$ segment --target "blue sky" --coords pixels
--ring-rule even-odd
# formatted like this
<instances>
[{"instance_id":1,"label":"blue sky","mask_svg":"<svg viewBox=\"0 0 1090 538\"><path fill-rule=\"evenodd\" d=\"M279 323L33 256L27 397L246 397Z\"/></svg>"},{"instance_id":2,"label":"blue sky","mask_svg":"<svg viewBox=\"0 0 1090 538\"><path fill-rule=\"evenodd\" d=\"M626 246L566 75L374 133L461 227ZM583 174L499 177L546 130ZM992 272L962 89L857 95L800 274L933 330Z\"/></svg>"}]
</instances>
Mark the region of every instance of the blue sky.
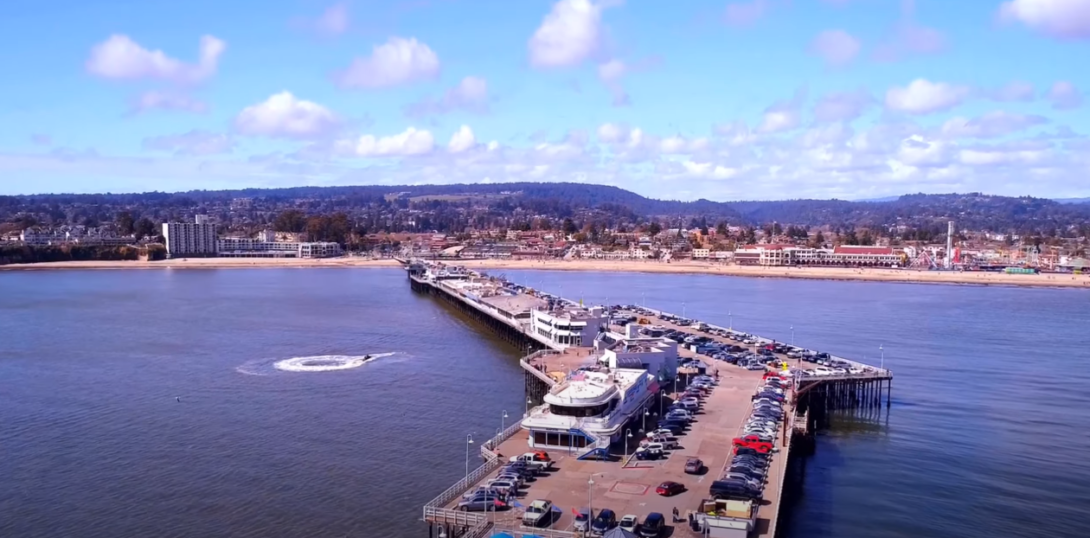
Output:
<instances>
[{"instance_id":1,"label":"blue sky","mask_svg":"<svg viewBox=\"0 0 1090 538\"><path fill-rule=\"evenodd\" d=\"M399 2L289 0L250 4L199 0L158 2L9 0L0 27L10 46L0 48L0 69L8 75L0 93L0 193L113 192L319 185L532 181L581 181L616 185L653 197L689 199L869 198L913 192L980 191L999 194L1065 197L1090 196L1090 113L1085 103L1090 83L1090 0L695 0L674 3L646 0L407 0Z\"/></svg>"}]
</instances>

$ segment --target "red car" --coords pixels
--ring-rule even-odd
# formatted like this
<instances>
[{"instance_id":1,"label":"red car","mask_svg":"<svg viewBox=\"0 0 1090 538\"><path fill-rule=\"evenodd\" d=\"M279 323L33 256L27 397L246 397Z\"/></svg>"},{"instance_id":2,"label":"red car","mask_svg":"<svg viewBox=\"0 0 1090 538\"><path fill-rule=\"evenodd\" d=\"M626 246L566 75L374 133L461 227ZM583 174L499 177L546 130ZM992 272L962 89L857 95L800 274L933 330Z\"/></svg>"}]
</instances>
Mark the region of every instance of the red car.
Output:
<instances>
[{"instance_id":1,"label":"red car","mask_svg":"<svg viewBox=\"0 0 1090 538\"><path fill-rule=\"evenodd\" d=\"M773 445L771 442L762 440L756 435L749 435L742 437L733 439L733 445L736 447L750 448L762 454L767 453L772 451Z\"/></svg>"},{"instance_id":2,"label":"red car","mask_svg":"<svg viewBox=\"0 0 1090 538\"><path fill-rule=\"evenodd\" d=\"M671 496L679 494L685 491L685 487L683 484L671 481L665 481L656 488L656 493L662 496Z\"/></svg>"}]
</instances>

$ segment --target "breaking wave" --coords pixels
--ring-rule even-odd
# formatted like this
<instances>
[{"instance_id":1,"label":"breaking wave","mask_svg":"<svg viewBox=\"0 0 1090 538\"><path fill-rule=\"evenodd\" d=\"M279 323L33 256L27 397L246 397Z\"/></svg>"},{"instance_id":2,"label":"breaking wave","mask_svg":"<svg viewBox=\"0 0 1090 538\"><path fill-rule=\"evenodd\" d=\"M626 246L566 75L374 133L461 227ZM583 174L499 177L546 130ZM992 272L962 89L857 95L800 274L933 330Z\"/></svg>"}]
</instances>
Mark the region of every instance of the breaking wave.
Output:
<instances>
[{"instance_id":1,"label":"breaking wave","mask_svg":"<svg viewBox=\"0 0 1090 538\"><path fill-rule=\"evenodd\" d=\"M378 359L396 355L391 352L356 356L344 355L326 355L297 357L272 361L266 360L251 361L236 368L239 373L250 375L270 375L276 371L285 372L324 372L355 369Z\"/></svg>"}]
</instances>

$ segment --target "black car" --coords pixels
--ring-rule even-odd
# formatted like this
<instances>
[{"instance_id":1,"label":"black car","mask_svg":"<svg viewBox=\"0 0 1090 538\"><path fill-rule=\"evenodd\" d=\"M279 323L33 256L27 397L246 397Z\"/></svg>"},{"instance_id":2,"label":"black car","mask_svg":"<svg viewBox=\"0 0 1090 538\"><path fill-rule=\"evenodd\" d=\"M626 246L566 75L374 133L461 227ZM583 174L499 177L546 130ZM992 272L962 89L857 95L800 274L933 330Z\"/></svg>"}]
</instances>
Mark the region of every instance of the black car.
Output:
<instances>
[{"instance_id":1,"label":"black car","mask_svg":"<svg viewBox=\"0 0 1090 538\"><path fill-rule=\"evenodd\" d=\"M662 533L665 527L665 519L662 513L655 512L648 514L638 529L638 535L642 538L658 538Z\"/></svg>"},{"instance_id":2,"label":"black car","mask_svg":"<svg viewBox=\"0 0 1090 538\"><path fill-rule=\"evenodd\" d=\"M615 513L610 509L601 509L591 523L591 532L600 535L611 529L617 525Z\"/></svg>"},{"instance_id":3,"label":"black car","mask_svg":"<svg viewBox=\"0 0 1090 538\"><path fill-rule=\"evenodd\" d=\"M745 481L737 480L718 480L713 482L709 489L709 494L713 497L719 499L735 499L752 500L760 498L761 492L756 489L749 486Z\"/></svg>"}]
</instances>

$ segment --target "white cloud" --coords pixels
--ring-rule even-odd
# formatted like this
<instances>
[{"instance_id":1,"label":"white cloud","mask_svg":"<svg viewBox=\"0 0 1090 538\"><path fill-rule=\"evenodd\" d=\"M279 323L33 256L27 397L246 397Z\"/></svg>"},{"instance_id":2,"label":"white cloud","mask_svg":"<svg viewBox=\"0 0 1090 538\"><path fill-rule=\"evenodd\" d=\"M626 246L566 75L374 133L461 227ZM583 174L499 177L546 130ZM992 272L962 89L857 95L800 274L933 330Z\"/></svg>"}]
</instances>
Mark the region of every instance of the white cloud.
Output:
<instances>
[{"instance_id":1,"label":"white cloud","mask_svg":"<svg viewBox=\"0 0 1090 538\"><path fill-rule=\"evenodd\" d=\"M425 44L413 38L390 37L386 43L374 47L371 56L364 58L356 58L348 69L337 75L337 82L342 86L348 88L386 88L436 78L440 70L440 62L436 53Z\"/></svg>"},{"instance_id":2,"label":"white cloud","mask_svg":"<svg viewBox=\"0 0 1090 538\"><path fill-rule=\"evenodd\" d=\"M810 51L823 59L828 65L837 67L846 65L856 58L861 49L860 41L843 30L825 30L817 35L810 45Z\"/></svg>"},{"instance_id":3,"label":"white cloud","mask_svg":"<svg viewBox=\"0 0 1090 538\"><path fill-rule=\"evenodd\" d=\"M955 117L944 123L940 130L943 136L950 138L992 138L1001 137L1039 125L1047 123L1047 118L1035 115L1026 115L997 111L993 111L976 118Z\"/></svg>"},{"instance_id":4,"label":"white cloud","mask_svg":"<svg viewBox=\"0 0 1090 538\"><path fill-rule=\"evenodd\" d=\"M299 99L286 90L271 96L263 102L244 108L234 120L235 129L241 134L293 138L306 138L317 137L331 133L340 125L339 120L330 110L314 102Z\"/></svg>"},{"instance_id":5,"label":"white cloud","mask_svg":"<svg viewBox=\"0 0 1090 538\"><path fill-rule=\"evenodd\" d=\"M453 135L448 145L448 151L452 153L460 153L468 150L476 146L476 140L473 132L468 126L462 125Z\"/></svg>"},{"instance_id":6,"label":"white cloud","mask_svg":"<svg viewBox=\"0 0 1090 538\"><path fill-rule=\"evenodd\" d=\"M708 162L697 162L686 160L681 163L687 175L697 177L715 179L728 179L737 175L739 171L735 169L730 168Z\"/></svg>"},{"instance_id":7,"label":"white cloud","mask_svg":"<svg viewBox=\"0 0 1090 538\"><path fill-rule=\"evenodd\" d=\"M434 145L434 138L431 132L410 127L401 133L383 137L378 137L369 134L361 136L355 140L337 141L336 146L337 153L347 155L363 157L390 157L423 155L432 152Z\"/></svg>"},{"instance_id":8,"label":"white cloud","mask_svg":"<svg viewBox=\"0 0 1090 538\"><path fill-rule=\"evenodd\" d=\"M962 103L972 91L967 87L938 82L934 83L924 79L916 79L907 86L890 88L886 94L886 107L892 110L912 114L926 114L948 110Z\"/></svg>"},{"instance_id":9,"label":"white cloud","mask_svg":"<svg viewBox=\"0 0 1090 538\"><path fill-rule=\"evenodd\" d=\"M996 101L1011 102L1027 102L1032 101L1035 97L1035 87L1030 83L1022 81L1013 81L1003 87L990 93L990 97Z\"/></svg>"},{"instance_id":10,"label":"white cloud","mask_svg":"<svg viewBox=\"0 0 1090 538\"><path fill-rule=\"evenodd\" d=\"M89 73L105 78L120 79L158 79L176 83L187 84L199 82L213 75L218 67L219 58L226 49L226 43L218 38L208 35L200 37L199 58L197 64L189 64L170 57L160 50L148 50L124 34L114 34L101 43L94 46L85 66Z\"/></svg>"},{"instance_id":11,"label":"white cloud","mask_svg":"<svg viewBox=\"0 0 1090 538\"><path fill-rule=\"evenodd\" d=\"M610 123L604 123L597 130L597 136L600 142L609 144L618 143L625 139L628 135L629 130L628 130L627 126Z\"/></svg>"},{"instance_id":12,"label":"white cloud","mask_svg":"<svg viewBox=\"0 0 1090 538\"><path fill-rule=\"evenodd\" d=\"M1058 39L1090 39L1090 3L1085 0L1015 0L1002 3L998 14L1002 20L1010 22L1015 21L1020 22L1030 28Z\"/></svg>"},{"instance_id":13,"label":"white cloud","mask_svg":"<svg viewBox=\"0 0 1090 538\"><path fill-rule=\"evenodd\" d=\"M601 80L606 82L615 81L621 78L626 73L626 68L625 63L617 59L613 59L598 66L598 75Z\"/></svg>"},{"instance_id":14,"label":"white cloud","mask_svg":"<svg viewBox=\"0 0 1090 538\"><path fill-rule=\"evenodd\" d=\"M895 156L898 161L904 164L915 167L936 166L944 166L950 162L950 152L951 148L948 144L938 140L928 139L920 135L913 135L903 140Z\"/></svg>"},{"instance_id":15,"label":"white cloud","mask_svg":"<svg viewBox=\"0 0 1090 538\"><path fill-rule=\"evenodd\" d=\"M1081 106L1083 101L1083 95L1072 83L1065 81L1057 81L1050 89L1046 96L1054 109L1059 110L1068 110L1077 108Z\"/></svg>"},{"instance_id":16,"label":"white cloud","mask_svg":"<svg viewBox=\"0 0 1090 538\"><path fill-rule=\"evenodd\" d=\"M342 34L347 31L350 21L348 6L346 2L339 2L332 5L323 12L314 22L315 29L326 35L334 36Z\"/></svg>"},{"instance_id":17,"label":"white cloud","mask_svg":"<svg viewBox=\"0 0 1090 538\"><path fill-rule=\"evenodd\" d=\"M757 129L759 132L772 133L790 130L797 128L800 123L799 112L796 110L788 110L772 110L764 113L762 120Z\"/></svg>"},{"instance_id":18,"label":"white cloud","mask_svg":"<svg viewBox=\"0 0 1090 538\"><path fill-rule=\"evenodd\" d=\"M130 107L132 113L141 113L153 110L164 110L197 113L204 113L208 111L208 105L204 102L193 98L187 95L179 93L152 91L147 91L136 97L132 102Z\"/></svg>"},{"instance_id":19,"label":"white cloud","mask_svg":"<svg viewBox=\"0 0 1090 538\"><path fill-rule=\"evenodd\" d=\"M601 35L601 16L602 6L593 4L588 0L558 0L528 41L530 64L536 67L548 68L574 66L581 63L597 51L600 45Z\"/></svg>"},{"instance_id":20,"label":"white cloud","mask_svg":"<svg viewBox=\"0 0 1090 538\"><path fill-rule=\"evenodd\" d=\"M406 107L404 112L411 117L416 117L448 113L457 110L463 110L476 113L484 113L488 111L489 93L487 81L482 78L471 76L466 76L455 87L448 89L440 99L425 98Z\"/></svg>"},{"instance_id":21,"label":"white cloud","mask_svg":"<svg viewBox=\"0 0 1090 538\"><path fill-rule=\"evenodd\" d=\"M874 105L875 101L871 94L863 89L855 91L828 94L820 98L814 106L814 117L817 122L828 122L851 121L859 117L870 107Z\"/></svg>"},{"instance_id":22,"label":"white cloud","mask_svg":"<svg viewBox=\"0 0 1090 538\"><path fill-rule=\"evenodd\" d=\"M171 152L177 155L188 156L199 156L228 153L233 150L235 143L227 134L193 130L182 134L151 137L145 138L142 145L145 149Z\"/></svg>"},{"instance_id":23,"label":"white cloud","mask_svg":"<svg viewBox=\"0 0 1090 538\"><path fill-rule=\"evenodd\" d=\"M727 4L724 17L726 23L733 26L747 26L754 23L766 13L768 6L768 0L753 0L751 1L735 1Z\"/></svg>"}]
</instances>

